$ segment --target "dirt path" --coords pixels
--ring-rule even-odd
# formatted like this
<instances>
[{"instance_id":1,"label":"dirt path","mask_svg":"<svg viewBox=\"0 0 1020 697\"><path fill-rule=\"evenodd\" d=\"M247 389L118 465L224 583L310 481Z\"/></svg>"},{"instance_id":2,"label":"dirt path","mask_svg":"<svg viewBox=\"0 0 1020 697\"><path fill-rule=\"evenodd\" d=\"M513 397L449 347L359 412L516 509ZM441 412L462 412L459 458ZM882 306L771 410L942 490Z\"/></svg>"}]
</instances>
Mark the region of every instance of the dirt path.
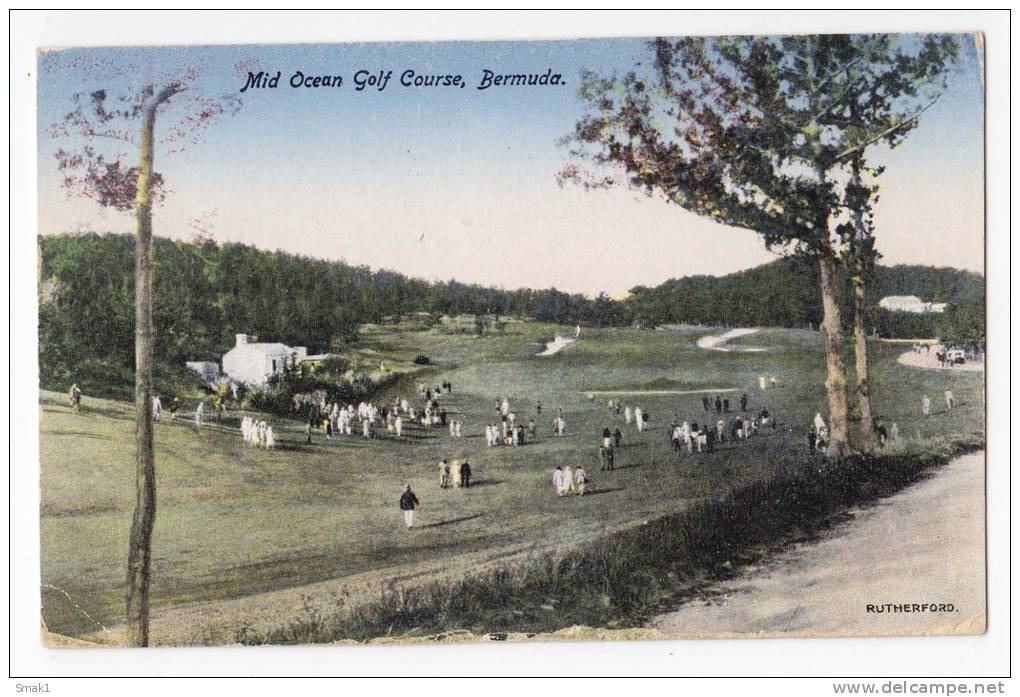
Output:
<instances>
[{"instance_id":1,"label":"dirt path","mask_svg":"<svg viewBox=\"0 0 1020 697\"><path fill-rule=\"evenodd\" d=\"M850 521L824 533L820 541L795 545L674 611L654 619L650 626L670 634L691 635L717 634L754 635L783 633L872 635L982 633L985 626L984 452L966 454L934 472L931 477L869 507L852 511ZM867 605L882 606L886 604L952 604L952 612L868 612Z\"/></svg>"},{"instance_id":2,"label":"dirt path","mask_svg":"<svg viewBox=\"0 0 1020 697\"><path fill-rule=\"evenodd\" d=\"M736 347L728 346L727 343L733 339L757 333L762 330L755 328L735 328L721 334L704 336L698 339L696 343L699 348L710 350L723 351L762 352L766 349L758 347Z\"/></svg>"},{"instance_id":3,"label":"dirt path","mask_svg":"<svg viewBox=\"0 0 1020 697\"><path fill-rule=\"evenodd\" d=\"M898 363L913 367L937 370L952 371L983 372L984 368L983 362L968 362L961 365L950 367L941 367L934 351L918 353L910 350L901 354L897 359Z\"/></svg>"}]
</instances>

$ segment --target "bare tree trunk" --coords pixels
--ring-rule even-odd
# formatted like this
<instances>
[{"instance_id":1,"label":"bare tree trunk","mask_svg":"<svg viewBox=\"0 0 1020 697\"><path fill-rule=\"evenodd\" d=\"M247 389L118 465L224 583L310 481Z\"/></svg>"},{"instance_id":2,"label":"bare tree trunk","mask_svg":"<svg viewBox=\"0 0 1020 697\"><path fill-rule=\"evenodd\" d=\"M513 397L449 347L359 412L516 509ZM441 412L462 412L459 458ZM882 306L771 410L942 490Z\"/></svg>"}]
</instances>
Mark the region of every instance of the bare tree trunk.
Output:
<instances>
[{"instance_id":1,"label":"bare tree trunk","mask_svg":"<svg viewBox=\"0 0 1020 697\"><path fill-rule=\"evenodd\" d=\"M849 452L848 436L848 405L846 391L846 375L842 352L842 329L835 287L835 261L831 255L823 255L820 259L820 285L823 314L822 327L825 333L826 371L826 385L829 408L829 440L826 455L838 457L845 455Z\"/></svg>"},{"instance_id":2,"label":"bare tree trunk","mask_svg":"<svg viewBox=\"0 0 1020 697\"><path fill-rule=\"evenodd\" d=\"M136 318L135 341L136 345L135 386L136 430L136 501L130 534L127 575L126 612L130 644L137 646L147 646L149 642L149 596L151 561L151 543L156 511L156 488L153 441L152 404L153 378L152 263L151 181L153 170L153 134L157 104L147 107L143 119L140 165L135 203L136 219L136 263L135 276Z\"/></svg>"},{"instance_id":3,"label":"bare tree trunk","mask_svg":"<svg viewBox=\"0 0 1020 697\"><path fill-rule=\"evenodd\" d=\"M859 436L858 448L864 452L872 452L878 444L878 440L874 425L870 399L865 319L866 307L865 284L865 263L862 259L857 264L852 280L853 300L853 322L857 405L860 413Z\"/></svg>"}]
</instances>

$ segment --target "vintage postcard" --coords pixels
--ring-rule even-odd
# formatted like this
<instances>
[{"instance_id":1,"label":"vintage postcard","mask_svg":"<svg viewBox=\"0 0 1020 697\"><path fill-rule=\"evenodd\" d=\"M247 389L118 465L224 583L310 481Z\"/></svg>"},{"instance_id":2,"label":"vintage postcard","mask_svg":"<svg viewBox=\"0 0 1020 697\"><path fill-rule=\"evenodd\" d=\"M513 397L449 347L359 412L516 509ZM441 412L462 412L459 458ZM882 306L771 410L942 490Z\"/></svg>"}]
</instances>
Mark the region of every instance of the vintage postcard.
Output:
<instances>
[{"instance_id":1,"label":"vintage postcard","mask_svg":"<svg viewBox=\"0 0 1020 697\"><path fill-rule=\"evenodd\" d=\"M875 33L509 41L42 48L37 53L40 619L46 646L183 646L735 637L979 634L986 628L985 500L984 47L982 35Z\"/></svg>"}]
</instances>

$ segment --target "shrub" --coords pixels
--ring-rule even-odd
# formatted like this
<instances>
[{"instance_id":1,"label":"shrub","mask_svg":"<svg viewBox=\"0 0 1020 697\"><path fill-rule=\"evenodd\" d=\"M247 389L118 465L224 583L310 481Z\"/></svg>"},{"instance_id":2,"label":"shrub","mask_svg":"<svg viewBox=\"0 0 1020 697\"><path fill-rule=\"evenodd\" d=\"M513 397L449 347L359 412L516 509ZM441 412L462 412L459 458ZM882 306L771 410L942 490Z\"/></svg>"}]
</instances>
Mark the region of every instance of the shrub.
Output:
<instances>
[{"instance_id":1,"label":"shrub","mask_svg":"<svg viewBox=\"0 0 1020 697\"><path fill-rule=\"evenodd\" d=\"M431 358L423 354L418 354L413 360L414 363L420 365L431 365Z\"/></svg>"}]
</instances>

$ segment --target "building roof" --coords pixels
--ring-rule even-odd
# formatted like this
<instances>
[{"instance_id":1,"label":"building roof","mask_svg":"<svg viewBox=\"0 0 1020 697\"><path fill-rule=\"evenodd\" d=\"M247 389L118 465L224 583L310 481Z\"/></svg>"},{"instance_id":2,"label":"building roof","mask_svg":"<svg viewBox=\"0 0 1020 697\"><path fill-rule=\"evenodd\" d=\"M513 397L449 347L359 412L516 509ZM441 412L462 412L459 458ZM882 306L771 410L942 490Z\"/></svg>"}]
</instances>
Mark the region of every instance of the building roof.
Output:
<instances>
[{"instance_id":1,"label":"building roof","mask_svg":"<svg viewBox=\"0 0 1020 697\"><path fill-rule=\"evenodd\" d=\"M938 303L922 301L920 298L914 295L907 295L903 296L886 296L879 301L879 306L886 309L922 314L933 313L942 313L945 309L947 303Z\"/></svg>"},{"instance_id":2,"label":"building roof","mask_svg":"<svg viewBox=\"0 0 1020 697\"><path fill-rule=\"evenodd\" d=\"M240 350L246 350L250 349L259 353L267 354L270 353L288 353L295 350L293 348L278 342L272 343L248 343L232 347L229 351Z\"/></svg>"}]
</instances>

